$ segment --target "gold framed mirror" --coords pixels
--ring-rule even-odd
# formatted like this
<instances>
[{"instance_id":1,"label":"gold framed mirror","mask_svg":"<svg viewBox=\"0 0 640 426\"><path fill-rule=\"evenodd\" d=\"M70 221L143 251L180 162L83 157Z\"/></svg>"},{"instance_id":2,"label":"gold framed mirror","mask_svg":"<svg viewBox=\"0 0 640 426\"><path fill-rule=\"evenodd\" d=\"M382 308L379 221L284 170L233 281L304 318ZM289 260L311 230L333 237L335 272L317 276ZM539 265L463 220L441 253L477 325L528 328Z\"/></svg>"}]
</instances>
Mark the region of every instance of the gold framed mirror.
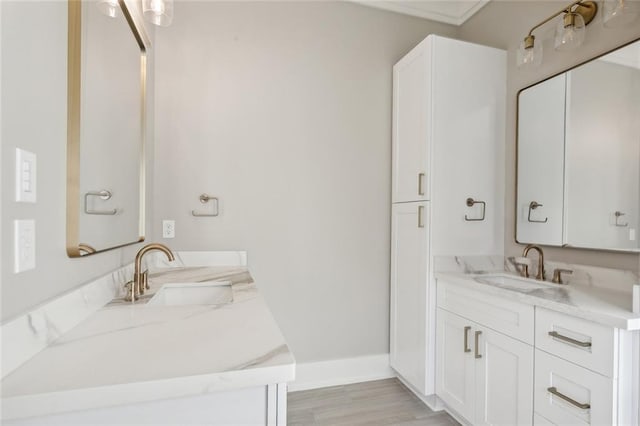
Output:
<instances>
[{"instance_id":1,"label":"gold framed mirror","mask_svg":"<svg viewBox=\"0 0 640 426\"><path fill-rule=\"evenodd\" d=\"M143 241L145 225L145 172L144 161L145 143L146 61L146 46L124 0L68 0L68 109L67 168L67 253L69 257L81 257Z\"/></svg>"},{"instance_id":2,"label":"gold framed mirror","mask_svg":"<svg viewBox=\"0 0 640 426\"><path fill-rule=\"evenodd\" d=\"M612 251L640 252L640 128L640 38L605 54L521 90L518 94L517 153L516 242Z\"/></svg>"}]
</instances>

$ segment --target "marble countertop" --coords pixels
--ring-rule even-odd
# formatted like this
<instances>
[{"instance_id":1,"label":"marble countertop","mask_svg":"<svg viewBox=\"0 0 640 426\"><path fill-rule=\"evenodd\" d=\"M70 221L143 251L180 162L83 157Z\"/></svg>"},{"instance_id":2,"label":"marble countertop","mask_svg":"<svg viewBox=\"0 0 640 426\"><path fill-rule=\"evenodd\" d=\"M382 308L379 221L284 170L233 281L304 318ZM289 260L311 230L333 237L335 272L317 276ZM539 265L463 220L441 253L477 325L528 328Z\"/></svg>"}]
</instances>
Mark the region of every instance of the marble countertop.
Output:
<instances>
[{"instance_id":1,"label":"marble countertop","mask_svg":"<svg viewBox=\"0 0 640 426\"><path fill-rule=\"evenodd\" d=\"M143 299L134 304L114 300L48 346L2 380L2 418L7 419L53 414L63 412L195 395L211 392L292 381L295 374L295 361L276 323L259 293L246 267L199 267L168 269L149 276L151 289ZM165 283L203 282L208 281L231 281L233 302L222 305L146 306L145 302Z\"/></svg>"},{"instance_id":2,"label":"marble countertop","mask_svg":"<svg viewBox=\"0 0 640 426\"><path fill-rule=\"evenodd\" d=\"M542 288L509 288L478 281L474 278L485 278L491 275L504 275L519 278L517 275L506 272L476 273L448 272L439 272L434 275L439 280L456 283L463 286L532 305L544 307L555 311L564 313L605 325L626 330L640 330L640 313L632 313L632 293L594 286L574 284L566 285L549 284Z\"/></svg>"}]
</instances>

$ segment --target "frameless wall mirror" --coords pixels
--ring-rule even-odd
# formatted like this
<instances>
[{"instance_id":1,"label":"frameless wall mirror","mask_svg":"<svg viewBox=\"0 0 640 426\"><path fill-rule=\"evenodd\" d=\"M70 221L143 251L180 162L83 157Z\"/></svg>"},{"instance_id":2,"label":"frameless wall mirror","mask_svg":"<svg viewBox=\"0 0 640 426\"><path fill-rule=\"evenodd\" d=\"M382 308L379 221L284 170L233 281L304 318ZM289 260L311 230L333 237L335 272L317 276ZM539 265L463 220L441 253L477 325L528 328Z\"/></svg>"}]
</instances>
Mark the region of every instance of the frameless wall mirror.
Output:
<instances>
[{"instance_id":1,"label":"frameless wall mirror","mask_svg":"<svg viewBox=\"0 0 640 426\"><path fill-rule=\"evenodd\" d=\"M522 90L518 96L516 239L519 243L535 243L547 245L640 252L640 39L610 53L549 79Z\"/></svg>"},{"instance_id":2,"label":"frameless wall mirror","mask_svg":"<svg viewBox=\"0 0 640 426\"><path fill-rule=\"evenodd\" d=\"M80 1L69 0L68 89L67 197L67 252L70 257L79 257L135 243L144 240L144 168L145 88L146 64L145 45L123 0Z\"/></svg>"}]
</instances>

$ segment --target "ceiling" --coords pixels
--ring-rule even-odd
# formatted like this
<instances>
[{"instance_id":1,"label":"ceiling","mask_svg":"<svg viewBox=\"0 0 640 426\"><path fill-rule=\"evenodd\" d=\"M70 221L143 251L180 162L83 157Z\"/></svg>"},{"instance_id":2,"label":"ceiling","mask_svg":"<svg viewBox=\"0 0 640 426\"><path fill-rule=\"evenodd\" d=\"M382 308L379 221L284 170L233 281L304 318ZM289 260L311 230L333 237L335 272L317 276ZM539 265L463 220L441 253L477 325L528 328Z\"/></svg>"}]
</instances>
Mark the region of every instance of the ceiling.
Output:
<instances>
[{"instance_id":1,"label":"ceiling","mask_svg":"<svg viewBox=\"0 0 640 426\"><path fill-rule=\"evenodd\" d=\"M491 0L416 0L412 1L400 0L350 0L352 1L367 6L386 10L441 22L454 25L461 25Z\"/></svg>"}]
</instances>

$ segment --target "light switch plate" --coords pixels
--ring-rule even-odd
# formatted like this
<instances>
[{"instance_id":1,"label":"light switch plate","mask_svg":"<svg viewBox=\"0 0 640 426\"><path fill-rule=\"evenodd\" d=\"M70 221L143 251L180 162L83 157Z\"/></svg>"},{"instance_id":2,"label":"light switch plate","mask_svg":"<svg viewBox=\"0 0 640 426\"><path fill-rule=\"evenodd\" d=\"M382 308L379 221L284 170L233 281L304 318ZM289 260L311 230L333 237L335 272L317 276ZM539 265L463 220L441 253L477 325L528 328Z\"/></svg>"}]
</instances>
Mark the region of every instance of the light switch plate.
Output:
<instances>
[{"instance_id":1,"label":"light switch plate","mask_svg":"<svg viewBox=\"0 0 640 426\"><path fill-rule=\"evenodd\" d=\"M16 173L15 181L16 185L16 201L21 202L27 202L36 203L36 155L31 152L16 148L16 163L15 167Z\"/></svg>"},{"instance_id":2,"label":"light switch plate","mask_svg":"<svg viewBox=\"0 0 640 426\"><path fill-rule=\"evenodd\" d=\"M18 273L33 269L35 268L35 245L36 241L35 236L35 220L14 220L14 272Z\"/></svg>"}]
</instances>

